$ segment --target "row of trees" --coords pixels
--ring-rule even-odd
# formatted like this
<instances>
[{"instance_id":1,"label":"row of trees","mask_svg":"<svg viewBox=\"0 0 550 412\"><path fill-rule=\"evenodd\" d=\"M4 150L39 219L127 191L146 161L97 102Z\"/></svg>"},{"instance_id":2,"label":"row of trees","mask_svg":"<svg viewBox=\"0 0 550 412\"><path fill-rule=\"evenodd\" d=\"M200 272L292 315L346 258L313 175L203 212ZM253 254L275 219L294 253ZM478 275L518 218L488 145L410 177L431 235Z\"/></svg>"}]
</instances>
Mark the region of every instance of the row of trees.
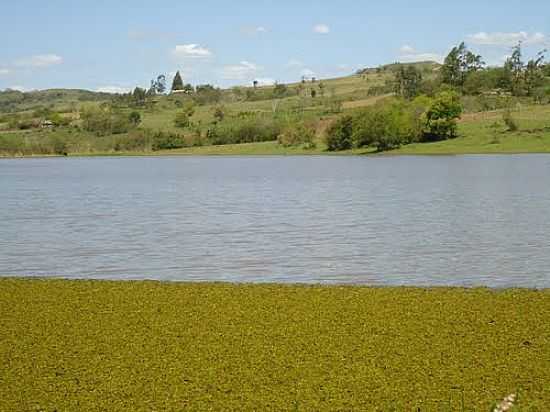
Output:
<instances>
[{"instance_id":1,"label":"row of trees","mask_svg":"<svg viewBox=\"0 0 550 412\"><path fill-rule=\"evenodd\" d=\"M452 49L445 59L437 77L433 79L424 79L422 72L413 65L399 65L395 70L395 79L393 89L398 95L410 100L421 94L431 94L436 91L446 88L451 88L465 95L476 95L486 92L498 91L519 97L531 97L540 102L545 95L550 97L550 81L546 79L550 74L550 64L545 64L545 50L540 51L535 57L525 62L521 43L514 47L511 55L501 67L488 67L481 56L470 51L464 42Z\"/></svg>"}]
</instances>

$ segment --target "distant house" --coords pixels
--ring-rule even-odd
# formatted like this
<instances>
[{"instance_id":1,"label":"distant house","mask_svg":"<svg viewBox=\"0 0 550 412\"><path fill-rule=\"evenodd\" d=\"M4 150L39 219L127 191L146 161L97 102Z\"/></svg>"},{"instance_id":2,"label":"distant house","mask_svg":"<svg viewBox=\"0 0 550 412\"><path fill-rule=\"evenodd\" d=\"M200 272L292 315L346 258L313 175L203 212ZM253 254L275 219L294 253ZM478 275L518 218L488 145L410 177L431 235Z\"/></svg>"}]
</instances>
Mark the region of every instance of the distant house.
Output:
<instances>
[{"instance_id":1,"label":"distant house","mask_svg":"<svg viewBox=\"0 0 550 412\"><path fill-rule=\"evenodd\" d=\"M54 123L52 121L48 120L44 120L41 124L41 127L44 128L52 128L54 127Z\"/></svg>"}]
</instances>

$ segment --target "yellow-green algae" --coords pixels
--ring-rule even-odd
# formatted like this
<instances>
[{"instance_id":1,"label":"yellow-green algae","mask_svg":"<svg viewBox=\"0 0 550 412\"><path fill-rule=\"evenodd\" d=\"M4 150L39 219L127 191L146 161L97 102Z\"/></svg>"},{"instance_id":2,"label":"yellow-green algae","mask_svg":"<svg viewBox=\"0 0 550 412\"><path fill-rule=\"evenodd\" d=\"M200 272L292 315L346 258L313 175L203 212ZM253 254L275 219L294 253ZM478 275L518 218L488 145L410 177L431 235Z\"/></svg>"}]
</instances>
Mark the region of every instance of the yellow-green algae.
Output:
<instances>
[{"instance_id":1,"label":"yellow-green algae","mask_svg":"<svg viewBox=\"0 0 550 412\"><path fill-rule=\"evenodd\" d=\"M0 286L0 411L42 410L47 411L258 410L350 410L443 411L466 410L489 411L496 401L518 391L521 410L550 411L550 292L529 290L435 289L166 283L1 279Z\"/></svg>"}]
</instances>

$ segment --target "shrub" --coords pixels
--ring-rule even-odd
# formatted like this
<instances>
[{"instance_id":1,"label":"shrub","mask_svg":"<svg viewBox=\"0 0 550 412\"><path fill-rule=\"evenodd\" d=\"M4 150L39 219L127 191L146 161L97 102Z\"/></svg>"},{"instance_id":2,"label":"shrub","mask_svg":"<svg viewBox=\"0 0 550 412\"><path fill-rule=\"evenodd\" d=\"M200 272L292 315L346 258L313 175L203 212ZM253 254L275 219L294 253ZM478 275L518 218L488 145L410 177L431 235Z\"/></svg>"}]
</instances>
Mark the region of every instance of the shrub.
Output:
<instances>
[{"instance_id":1,"label":"shrub","mask_svg":"<svg viewBox=\"0 0 550 412\"><path fill-rule=\"evenodd\" d=\"M456 137L456 133L457 125L456 120L461 116L463 109L459 95L453 91L443 91L436 96L427 109L423 116L424 117L425 129L423 139L427 141L432 141L443 140Z\"/></svg>"},{"instance_id":2,"label":"shrub","mask_svg":"<svg viewBox=\"0 0 550 412\"><path fill-rule=\"evenodd\" d=\"M137 111L133 111L128 115L128 119L130 123L134 126L138 126L141 122L141 114Z\"/></svg>"},{"instance_id":3,"label":"shrub","mask_svg":"<svg viewBox=\"0 0 550 412\"><path fill-rule=\"evenodd\" d=\"M353 117L349 115L346 115L339 118L336 122L331 125L327 131L326 143L329 151L335 151L348 150L353 147L353 141L352 137L353 131Z\"/></svg>"},{"instance_id":4,"label":"shrub","mask_svg":"<svg viewBox=\"0 0 550 412\"><path fill-rule=\"evenodd\" d=\"M514 132L518 130L519 129L518 125L516 121L513 117L511 112L509 109L505 110L502 116L502 118L504 122L507 127L509 132Z\"/></svg>"},{"instance_id":5,"label":"shrub","mask_svg":"<svg viewBox=\"0 0 550 412\"><path fill-rule=\"evenodd\" d=\"M169 150L181 148L185 147L186 143L184 137L178 134L176 134L159 131L152 134L151 139L151 147L153 151L165 150Z\"/></svg>"},{"instance_id":6,"label":"shrub","mask_svg":"<svg viewBox=\"0 0 550 412\"><path fill-rule=\"evenodd\" d=\"M93 132L100 136L104 136L110 134L119 134L126 133L131 129L132 125L128 117L122 113L113 110L109 107L92 107L83 110L81 114L82 124L82 128L86 131Z\"/></svg>"},{"instance_id":7,"label":"shrub","mask_svg":"<svg viewBox=\"0 0 550 412\"><path fill-rule=\"evenodd\" d=\"M296 146L301 146L307 149L312 149L316 147L315 140L315 130L314 128L303 123L297 123L299 124L290 125L286 127L283 131L278 137L278 143L283 146L287 147Z\"/></svg>"}]
</instances>

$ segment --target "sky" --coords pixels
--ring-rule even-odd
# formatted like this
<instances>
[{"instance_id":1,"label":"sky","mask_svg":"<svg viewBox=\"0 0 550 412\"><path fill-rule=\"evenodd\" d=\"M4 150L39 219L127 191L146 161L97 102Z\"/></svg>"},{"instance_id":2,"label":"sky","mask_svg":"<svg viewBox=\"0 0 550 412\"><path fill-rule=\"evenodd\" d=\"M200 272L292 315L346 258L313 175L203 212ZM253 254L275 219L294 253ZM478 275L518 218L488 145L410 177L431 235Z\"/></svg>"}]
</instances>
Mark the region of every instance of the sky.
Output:
<instances>
[{"instance_id":1,"label":"sky","mask_svg":"<svg viewBox=\"0 0 550 412\"><path fill-rule=\"evenodd\" d=\"M151 78L164 73L170 79L178 69L185 81L194 84L210 83L223 87L246 85L257 79L261 84L298 81L302 76L324 78L348 75L359 69L398 61L441 60L453 46L463 41L492 65L501 64L514 44L522 40L527 57L546 47L550 49L550 0L463 0L456 2L425 0L408 1L400 0L369 1L351 0L289 0L263 1L235 0L231 1L209 0L194 1L180 0L147 1L135 0L40 0L0 0L0 90L8 88L23 90L55 88L80 88L99 91L124 92L136 86L148 87Z\"/></svg>"}]
</instances>

